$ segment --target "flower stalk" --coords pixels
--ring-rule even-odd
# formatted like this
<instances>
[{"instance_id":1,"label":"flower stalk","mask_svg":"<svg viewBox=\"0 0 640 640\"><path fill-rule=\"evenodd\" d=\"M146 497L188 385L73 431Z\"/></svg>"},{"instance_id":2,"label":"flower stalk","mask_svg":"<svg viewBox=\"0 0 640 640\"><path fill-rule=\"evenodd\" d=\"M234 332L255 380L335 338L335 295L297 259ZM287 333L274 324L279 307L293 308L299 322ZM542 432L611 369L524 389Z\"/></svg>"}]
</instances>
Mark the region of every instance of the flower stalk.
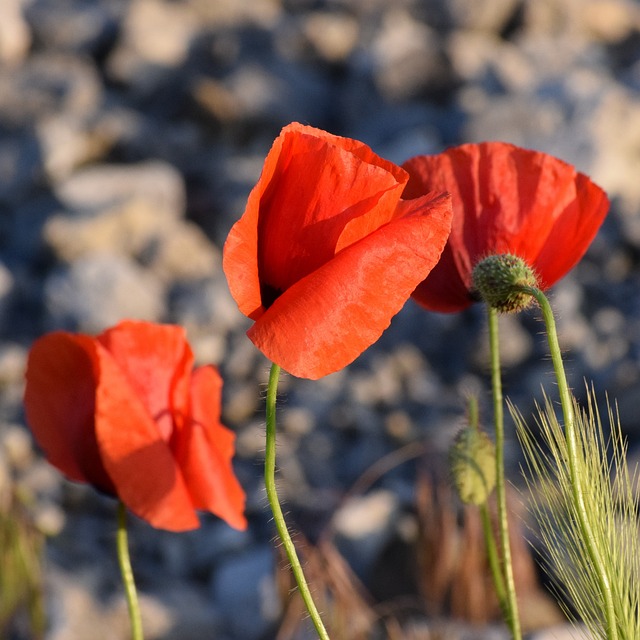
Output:
<instances>
[{"instance_id":1,"label":"flower stalk","mask_svg":"<svg viewBox=\"0 0 640 640\"><path fill-rule=\"evenodd\" d=\"M522 636L513 574L507 510L504 462L504 413L499 346L498 312L492 306L487 306L488 311L489 337L491 360L491 375L495 433L496 461L496 492L499 534L499 540L502 562L502 570L504 581L504 597L502 601L506 618L513 640L521 640ZM494 579L497 594L501 593L501 584Z\"/></svg>"},{"instance_id":2,"label":"flower stalk","mask_svg":"<svg viewBox=\"0 0 640 640\"><path fill-rule=\"evenodd\" d=\"M274 363L271 367L266 398L266 440L265 463L265 484L267 496L273 515L278 535L282 542L301 596L318 635L321 640L329 640L329 636L325 628L312 596L293 542L289 533L279 501L276 488L275 476L276 462L276 408L277 390L280 372L280 367Z\"/></svg>"},{"instance_id":3,"label":"flower stalk","mask_svg":"<svg viewBox=\"0 0 640 640\"><path fill-rule=\"evenodd\" d=\"M584 543L599 583L606 618L605 622L608 640L619 640L613 591L608 572L596 541L596 534L593 530L588 505L585 500L584 479L580 471L578 436L576 432L572 394L569 389L563 364L557 333L555 319L549 301L543 292L535 287L521 287L522 292L527 293L534 297L539 305L543 316L562 409L567 452L567 461L572 487L572 496Z\"/></svg>"},{"instance_id":4,"label":"flower stalk","mask_svg":"<svg viewBox=\"0 0 640 640\"><path fill-rule=\"evenodd\" d=\"M126 597L131 627L131 636L132 640L144 640L140 608L131 564L128 546L128 539L126 519L126 507L122 501L118 501L117 520L117 555Z\"/></svg>"},{"instance_id":5,"label":"flower stalk","mask_svg":"<svg viewBox=\"0 0 640 640\"><path fill-rule=\"evenodd\" d=\"M500 605L501 611L507 612L507 597L502 570L500 564L500 558L495 537L488 506L486 499L479 506L481 520L486 548L487 557L496 594ZM471 428L476 430L480 429L479 421L478 402L476 396L470 396L468 404L468 421ZM494 469L495 467L495 455L494 457Z\"/></svg>"}]
</instances>

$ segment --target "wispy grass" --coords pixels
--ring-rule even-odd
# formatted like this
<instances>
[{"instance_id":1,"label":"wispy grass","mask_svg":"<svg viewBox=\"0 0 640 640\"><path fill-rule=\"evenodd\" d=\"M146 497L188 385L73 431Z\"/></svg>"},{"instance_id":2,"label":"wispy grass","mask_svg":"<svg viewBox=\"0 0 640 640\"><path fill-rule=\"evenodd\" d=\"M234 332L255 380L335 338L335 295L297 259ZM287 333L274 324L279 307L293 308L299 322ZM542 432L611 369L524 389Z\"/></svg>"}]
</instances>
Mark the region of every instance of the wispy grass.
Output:
<instances>
[{"instance_id":1,"label":"wispy grass","mask_svg":"<svg viewBox=\"0 0 640 640\"><path fill-rule=\"evenodd\" d=\"M33 524L25 506L13 491L3 491L0 497L0 638L8 637L12 622L19 614L24 614L31 637L35 640L44 637L45 621L42 590L42 578L41 557L43 537Z\"/></svg>"},{"instance_id":2,"label":"wispy grass","mask_svg":"<svg viewBox=\"0 0 640 640\"><path fill-rule=\"evenodd\" d=\"M575 427L577 435L576 467L592 534L591 542L600 553L614 605L617 635L622 640L638 640L640 636L640 539L638 533L637 502L634 493L637 472L630 473L626 461L626 445L617 416L608 405L609 437L605 433L593 393L588 391L586 408L581 408L574 399ZM610 640L613 633L607 632L605 602L602 592L602 581L592 564L575 505L575 488L571 480L565 434L549 398L545 397L544 406L538 407L536 421L540 431L539 441L529 430L521 414L510 404L510 408L526 458L526 477L531 499L531 510L538 523L540 541L546 552L546 569L555 583L556 594L568 617L582 619L593 638Z\"/></svg>"}]
</instances>

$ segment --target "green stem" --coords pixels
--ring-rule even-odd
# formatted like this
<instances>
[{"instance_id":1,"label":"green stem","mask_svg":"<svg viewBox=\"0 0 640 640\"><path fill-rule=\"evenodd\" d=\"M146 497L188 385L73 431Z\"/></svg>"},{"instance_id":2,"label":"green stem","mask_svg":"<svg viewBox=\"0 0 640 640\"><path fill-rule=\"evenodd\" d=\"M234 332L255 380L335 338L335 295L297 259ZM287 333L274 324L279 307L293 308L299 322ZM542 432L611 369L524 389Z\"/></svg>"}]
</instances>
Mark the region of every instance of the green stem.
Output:
<instances>
[{"instance_id":1,"label":"green stem","mask_svg":"<svg viewBox=\"0 0 640 640\"><path fill-rule=\"evenodd\" d=\"M606 569L606 565L599 549L589 516L589 510L585 500L583 480L579 472L579 442L575 427L573 401L567 381L558 340L555 319L548 299L541 290L531 287L521 287L522 291L533 296L539 304L545 324L549 347L558 386L558 390L563 414L570 478L571 476L573 501L585 545L596 574L605 606L607 636L609 640L618 640L618 630L611 583Z\"/></svg>"},{"instance_id":2,"label":"green stem","mask_svg":"<svg viewBox=\"0 0 640 640\"><path fill-rule=\"evenodd\" d=\"M499 555L489 512L486 502L479 506L480 513L486 547L487 556L496 594L498 598L501 610L505 616L508 610L507 605L506 592L499 559ZM468 420L470 427L476 430L480 430L479 421L478 401L476 395L471 395L468 400Z\"/></svg>"},{"instance_id":3,"label":"green stem","mask_svg":"<svg viewBox=\"0 0 640 640\"><path fill-rule=\"evenodd\" d=\"M124 586L131 626L131 636L132 640L144 640L140 609L129 555L127 530L126 521L126 508L123 502L119 501L118 505L117 520L117 550L118 560Z\"/></svg>"},{"instance_id":4,"label":"green stem","mask_svg":"<svg viewBox=\"0 0 640 640\"><path fill-rule=\"evenodd\" d=\"M495 309L488 307L489 336L491 359L491 373L495 431L496 461L496 493L498 517L499 535L502 558L502 571L504 580L507 621L513 640L522 640L513 573L506 501L506 495L504 461L504 414L498 332L498 315Z\"/></svg>"},{"instance_id":5,"label":"green stem","mask_svg":"<svg viewBox=\"0 0 640 640\"><path fill-rule=\"evenodd\" d=\"M280 367L272 363L269 379L266 400L266 440L265 463L265 486L268 499L273 515L279 538L282 542L293 572L300 593L320 640L329 640L329 636L324 626L313 599L285 521L278 499L275 480L276 456L276 407L277 389L280 371Z\"/></svg>"}]
</instances>

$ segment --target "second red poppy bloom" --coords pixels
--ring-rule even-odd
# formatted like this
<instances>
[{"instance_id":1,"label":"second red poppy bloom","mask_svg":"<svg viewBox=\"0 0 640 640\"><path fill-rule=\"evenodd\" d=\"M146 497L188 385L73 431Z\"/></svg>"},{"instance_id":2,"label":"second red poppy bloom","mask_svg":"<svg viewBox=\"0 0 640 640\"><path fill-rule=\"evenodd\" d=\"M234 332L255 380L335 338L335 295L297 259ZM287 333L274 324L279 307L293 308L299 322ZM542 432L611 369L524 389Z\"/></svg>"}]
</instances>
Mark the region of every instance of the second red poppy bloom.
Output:
<instances>
[{"instance_id":1,"label":"second red poppy bloom","mask_svg":"<svg viewBox=\"0 0 640 640\"><path fill-rule=\"evenodd\" d=\"M255 322L248 332L250 339L271 360L296 376L315 379L343 368L377 340L417 286L437 263L449 233L452 213L450 199L441 191L411 200L400 199L409 176L401 168L381 158L359 141L335 136L317 129L295 123L285 127L267 155L260 180L251 192L243 217L234 225L225 244L223 264L231 292L241 311Z\"/></svg>"},{"instance_id":2,"label":"second red poppy bloom","mask_svg":"<svg viewBox=\"0 0 640 640\"><path fill-rule=\"evenodd\" d=\"M439 263L414 293L414 298L427 309L445 312L460 311L475 302L471 288L472 272L477 263L486 256L509 253L518 256L533 268L543 289L548 288L568 272L582 257L596 234L609 208L607 195L585 175L578 172L570 165L550 155L500 142L486 142L455 147L436 155L414 157L402 165L411 175L403 197L414 198L434 190L446 190L451 193L454 212L451 235Z\"/></svg>"},{"instance_id":3,"label":"second red poppy bloom","mask_svg":"<svg viewBox=\"0 0 640 640\"><path fill-rule=\"evenodd\" d=\"M156 527L176 531L199 527L196 510L209 510L237 529L246 528L244 513L245 495L235 476L231 465L235 436L219 422L222 381L216 369L209 366L193 368L193 355L181 327L144 322L124 321L96 337L59 331L44 336L35 342L30 352L26 376L25 407L27 419L34 435L50 462L72 480L91 484L105 493L116 496L134 513Z\"/></svg>"}]
</instances>

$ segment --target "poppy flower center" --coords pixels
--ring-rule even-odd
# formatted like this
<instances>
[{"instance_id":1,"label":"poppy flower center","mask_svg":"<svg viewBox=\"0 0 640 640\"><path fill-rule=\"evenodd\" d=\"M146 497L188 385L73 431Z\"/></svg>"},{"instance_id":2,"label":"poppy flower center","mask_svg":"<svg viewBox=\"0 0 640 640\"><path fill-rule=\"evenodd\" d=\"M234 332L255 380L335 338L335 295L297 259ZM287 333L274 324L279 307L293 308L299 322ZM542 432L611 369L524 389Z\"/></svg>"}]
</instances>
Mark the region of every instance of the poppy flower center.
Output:
<instances>
[{"instance_id":1,"label":"poppy flower center","mask_svg":"<svg viewBox=\"0 0 640 640\"><path fill-rule=\"evenodd\" d=\"M262 304L265 309L269 308L283 292L282 290L269 284L265 283L261 283L260 286L261 298Z\"/></svg>"}]
</instances>

